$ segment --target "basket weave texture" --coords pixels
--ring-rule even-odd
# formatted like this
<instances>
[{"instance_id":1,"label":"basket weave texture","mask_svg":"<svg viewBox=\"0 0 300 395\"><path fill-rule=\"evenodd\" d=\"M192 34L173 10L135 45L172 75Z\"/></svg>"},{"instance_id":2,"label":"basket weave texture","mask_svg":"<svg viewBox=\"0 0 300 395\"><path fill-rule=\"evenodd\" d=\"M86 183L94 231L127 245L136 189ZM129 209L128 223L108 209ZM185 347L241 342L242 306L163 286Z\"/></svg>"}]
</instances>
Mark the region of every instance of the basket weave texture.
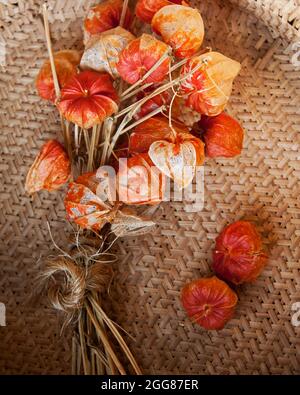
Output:
<instances>
[{"instance_id":1,"label":"basket weave texture","mask_svg":"<svg viewBox=\"0 0 300 395\"><path fill-rule=\"evenodd\" d=\"M117 246L120 259L114 268L116 272L110 295L112 315L135 340L129 343L145 373L156 374L300 374L300 328L292 325L292 304L300 300L300 191L299 187L300 159L299 135L300 131L300 69L290 62L299 39L300 7L296 1L274 0L238 0L229 1L200 0L197 4L202 13L206 28L205 44L241 62L243 67L235 83L228 111L242 122L247 134L242 156L232 160L208 160L205 166L205 204L202 212L187 213L183 202L162 203L156 214L157 227L151 235L123 240ZM50 221L54 239L64 240L65 218L62 193L41 193L29 198L24 191L24 180L29 167L44 141L59 134L59 121L55 109L38 98L34 86L34 78L47 55L42 22L39 15L42 2L38 0L8 0L5 5L0 2L1 32L0 106L1 148L0 232L1 246L0 283L0 301L6 305L7 327L0 327L0 372L4 374L61 374L70 372L71 349L70 330L60 336L61 319L47 304L47 300L39 300L34 303L29 299L36 276L43 267L43 259L52 247L45 221ZM221 332L207 332L189 322L181 307L179 297L182 286L190 280L211 274L211 252L215 238L226 224L242 218L255 221L271 256L268 265L255 284L238 287L239 302L235 317ZM51 29L55 49L81 46L81 21L92 1L83 0L49 0Z\"/></svg>"}]
</instances>

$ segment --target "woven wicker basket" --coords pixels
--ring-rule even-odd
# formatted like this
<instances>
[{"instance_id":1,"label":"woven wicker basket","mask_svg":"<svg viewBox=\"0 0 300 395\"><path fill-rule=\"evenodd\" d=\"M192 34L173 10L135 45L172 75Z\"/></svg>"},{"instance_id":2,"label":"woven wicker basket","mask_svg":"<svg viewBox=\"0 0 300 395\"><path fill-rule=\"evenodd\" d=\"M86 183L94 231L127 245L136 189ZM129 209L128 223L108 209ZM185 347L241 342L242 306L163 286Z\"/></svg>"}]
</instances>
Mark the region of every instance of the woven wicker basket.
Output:
<instances>
[{"instance_id":1,"label":"woven wicker basket","mask_svg":"<svg viewBox=\"0 0 300 395\"><path fill-rule=\"evenodd\" d=\"M196 3L202 12L206 28L206 44L241 62L244 67L236 81L228 110L242 122L246 131L245 147L241 156L233 160L209 160L205 168L205 208L199 213L186 213L184 203L163 203L156 215L158 225L153 233L143 237L124 240L117 246L120 259L115 266L116 276L110 293L113 316L136 340L129 343L145 373L159 374L295 374L300 373L300 328L292 325L292 304L300 300L300 201L299 196L300 68L292 61L299 41L300 7L296 0L202 0ZM6 305L7 327L0 327L0 372L6 374L58 374L70 372L71 349L70 330L60 336L61 320L43 299L34 304L29 299L36 275L43 267L42 257L47 255L51 246L46 223L49 219L55 239L64 240L64 220L63 193L51 194L44 192L29 199L23 188L25 175L44 140L54 137L60 127L54 108L37 98L33 81L42 62L47 56L42 23L39 14L42 0L0 1L1 30L0 53L2 65L0 70L1 180L1 230L0 301ZM226 223L245 217L257 223L271 256L268 266L256 282L238 289L240 301L235 318L220 332L207 332L195 326L186 318L179 301L179 291L187 281L211 273L211 251L216 236ZM82 18L93 1L81 0L47 1L52 9L50 20L55 49L81 46L81 28Z\"/></svg>"}]
</instances>

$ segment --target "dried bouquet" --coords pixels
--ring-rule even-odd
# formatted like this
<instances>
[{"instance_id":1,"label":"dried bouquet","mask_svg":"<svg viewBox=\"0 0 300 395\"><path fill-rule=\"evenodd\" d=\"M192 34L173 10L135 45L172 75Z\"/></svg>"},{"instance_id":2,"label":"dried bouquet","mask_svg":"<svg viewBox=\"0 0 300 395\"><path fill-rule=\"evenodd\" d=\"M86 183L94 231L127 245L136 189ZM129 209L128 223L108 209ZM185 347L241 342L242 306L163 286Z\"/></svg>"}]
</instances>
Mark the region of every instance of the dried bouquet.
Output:
<instances>
[{"instance_id":1,"label":"dried bouquet","mask_svg":"<svg viewBox=\"0 0 300 395\"><path fill-rule=\"evenodd\" d=\"M73 343L73 373L98 374L125 374L130 371L140 375L141 370L125 342L121 328L111 320L103 308L102 299L110 285L112 277L111 263L118 259L111 251L111 246L119 237L142 234L152 229L154 223L146 215L164 199L166 177L171 178L178 189L186 188L192 183L197 166L203 165L205 157L233 157L241 153L243 141L243 130L237 121L223 112L230 97L233 82L241 67L238 62L208 48L203 48L204 26L200 12L181 0L138 0L134 7L125 0L106 0L91 8L84 22L84 52L72 49L52 52L46 5L43 12L49 59L42 65L36 80L36 87L40 97L53 103L60 115L63 146L56 139L46 142L29 171L26 181L26 190L31 194L42 190L55 191L68 182L64 203L68 219L74 226L67 248L61 248L53 241L58 251L57 256L48 259L43 275L49 297L54 307L66 313L66 323L72 322L76 328ZM235 305L235 296L229 294L230 309ZM125 356L129 362L129 371L124 367ZM189 315L194 315L187 306L187 298L185 292L185 302Z\"/></svg>"}]
</instances>

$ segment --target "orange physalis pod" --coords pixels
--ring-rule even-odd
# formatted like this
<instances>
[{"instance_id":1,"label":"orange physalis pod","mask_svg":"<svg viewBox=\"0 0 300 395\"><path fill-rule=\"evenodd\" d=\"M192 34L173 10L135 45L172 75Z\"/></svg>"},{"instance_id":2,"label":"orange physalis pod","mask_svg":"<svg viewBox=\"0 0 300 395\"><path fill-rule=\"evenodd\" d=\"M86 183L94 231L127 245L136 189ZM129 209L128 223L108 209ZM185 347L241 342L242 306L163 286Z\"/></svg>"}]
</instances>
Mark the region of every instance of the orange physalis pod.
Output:
<instances>
[{"instance_id":1,"label":"orange physalis pod","mask_svg":"<svg viewBox=\"0 0 300 395\"><path fill-rule=\"evenodd\" d=\"M139 119L144 117L144 116L157 109L164 105L166 106L170 104L172 97L172 93L168 90L163 91L163 92L152 97L143 104L135 115L135 119ZM147 94L152 92L153 88L150 90L145 92L145 91L140 92L137 96L137 100L147 97Z\"/></svg>"},{"instance_id":2,"label":"orange physalis pod","mask_svg":"<svg viewBox=\"0 0 300 395\"><path fill-rule=\"evenodd\" d=\"M214 117L202 116L198 124L203 135L203 138L205 142L205 152L207 157L215 158L216 157L224 157L228 158L236 156L241 153L243 146L243 140L244 134L243 129L237 120L236 120L224 112Z\"/></svg>"},{"instance_id":3,"label":"orange physalis pod","mask_svg":"<svg viewBox=\"0 0 300 395\"><path fill-rule=\"evenodd\" d=\"M254 224L247 221L238 221L227 226L216 239L216 245L213 254L213 268L217 275L226 280L236 285L248 282L253 282L259 275L262 271L266 263L268 258L267 254L263 251L262 240Z\"/></svg>"},{"instance_id":4,"label":"orange physalis pod","mask_svg":"<svg viewBox=\"0 0 300 395\"><path fill-rule=\"evenodd\" d=\"M130 32L120 27L118 27L96 35L89 40L87 44L80 63L81 69L89 69L101 72L108 72L115 80L119 75L116 66L119 59L120 52L135 38Z\"/></svg>"},{"instance_id":5,"label":"orange physalis pod","mask_svg":"<svg viewBox=\"0 0 300 395\"><path fill-rule=\"evenodd\" d=\"M81 53L75 50L65 50L54 53L54 61L59 84L62 89L65 85L70 79L72 77L78 73L78 66L80 62ZM37 76L36 81L36 86L39 96L44 99L50 101L54 103L56 99L53 77L50 62L48 59L42 66Z\"/></svg>"},{"instance_id":6,"label":"orange physalis pod","mask_svg":"<svg viewBox=\"0 0 300 395\"><path fill-rule=\"evenodd\" d=\"M173 179L179 188L186 188L192 181L196 170L196 166L200 166L204 161L204 145L202 141L191 134L186 126L178 122L172 121L170 126L168 119L162 116L156 116L145 121L136 127L130 137L129 146L130 152L148 152L151 159L155 166L165 175Z\"/></svg>"},{"instance_id":7,"label":"orange physalis pod","mask_svg":"<svg viewBox=\"0 0 300 395\"><path fill-rule=\"evenodd\" d=\"M181 69L181 77L190 74L181 84L182 93L186 95L186 104L193 109L201 114L212 116L220 114L224 109L229 99L232 89L233 80L238 74L241 67L240 63L225 56L217 52L209 52L191 59Z\"/></svg>"},{"instance_id":8,"label":"orange physalis pod","mask_svg":"<svg viewBox=\"0 0 300 395\"><path fill-rule=\"evenodd\" d=\"M180 4L184 3L180 0L138 0L136 5L135 12L137 17L142 21L146 23L150 24L154 15L158 11L163 7L173 4Z\"/></svg>"},{"instance_id":9,"label":"orange physalis pod","mask_svg":"<svg viewBox=\"0 0 300 395\"><path fill-rule=\"evenodd\" d=\"M103 193L106 189L101 186L101 180L96 177L96 173L87 173L77 178L76 182L70 182L64 202L68 219L75 222L79 226L84 229L100 230L105 224L113 221L118 209L118 205L113 206L108 199Z\"/></svg>"},{"instance_id":10,"label":"orange physalis pod","mask_svg":"<svg viewBox=\"0 0 300 395\"><path fill-rule=\"evenodd\" d=\"M182 304L191 320L197 324L208 330L221 330L225 325L233 316L238 299L236 293L224 282L215 277L203 278L193 281L185 286L182 290L181 295Z\"/></svg>"},{"instance_id":11,"label":"orange physalis pod","mask_svg":"<svg viewBox=\"0 0 300 395\"><path fill-rule=\"evenodd\" d=\"M149 34L142 34L142 36L130 42L125 49L121 52L118 64L117 65L117 69L122 79L131 84L135 83L140 79L164 56L167 58L144 80L145 84L150 82L157 83L163 81L169 71L169 67L171 60L169 55L170 51L170 47Z\"/></svg>"},{"instance_id":12,"label":"orange physalis pod","mask_svg":"<svg viewBox=\"0 0 300 395\"><path fill-rule=\"evenodd\" d=\"M86 18L84 22L84 43L86 44L92 36L103 32L119 26L123 7L123 0L106 0L95 6L90 9ZM124 22L123 26L127 30L130 26L132 21L132 17L129 8L127 8Z\"/></svg>"},{"instance_id":13,"label":"orange physalis pod","mask_svg":"<svg viewBox=\"0 0 300 395\"><path fill-rule=\"evenodd\" d=\"M50 140L44 144L29 171L26 178L25 189L27 193L32 194L41 190L53 191L58 189L67 182L70 176L71 170L70 162L67 154L59 142L55 140Z\"/></svg>"},{"instance_id":14,"label":"orange physalis pod","mask_svg":"<svg viewBox=\"0 0 300 395\"><path fill-rule=\"evenodd\" d=\"M200 48L202 44L204 36L204 24L200 12L196 9L190 7L174 4L176 5L168 5L160 9L153 17L151 24L153 30L162 37L164 42L172 47L173 50L176 57L181 58L189 57L195 54Z\"/></svg>"},{"instance_id":15,"label":"orange physalis pod","mask_svg":"<svg viewBox=\"0 0 300 395\"><path fill-rule=\"evenodd\" d=\"M156 168L147 154L139 154L127 159L121 159L117 179L119 198L123 203L130 205L158 204L162 201L165 189L165 176Z\"/></svg>"},{"instance_id":16,"label":"orange physalis pod","mask_svg":"<svg viewBox=\"0 0 300 395\"><path fill-rule=\"evenodd\" d=\"M130 136L129 143L129 151L132 153L147 153L152 143L156 141L163 140L171 142L174 142L174 130L176 134L184 133L188 134L189 130L186 126L181 123L172 120L172 129L170 126L167 118L161 115L156 116L152 117L141 123L133 129L133 131Z\"/></svg>"},{"instance_id":17,"label":"orange physalis pod","mask_svg":"<svg viewBox=\"0 0 300 395\"><path fill-rule=\"evenodd\" d=\"M90 128L97 124L100 124L103 120L117 111L118 107L117 103L118 97L109 74L92 71L84 71L71 79L67 85L62 89L60 102L57 104L59 110L66 119L85 129Z\"/></svg>"}]
</instances>

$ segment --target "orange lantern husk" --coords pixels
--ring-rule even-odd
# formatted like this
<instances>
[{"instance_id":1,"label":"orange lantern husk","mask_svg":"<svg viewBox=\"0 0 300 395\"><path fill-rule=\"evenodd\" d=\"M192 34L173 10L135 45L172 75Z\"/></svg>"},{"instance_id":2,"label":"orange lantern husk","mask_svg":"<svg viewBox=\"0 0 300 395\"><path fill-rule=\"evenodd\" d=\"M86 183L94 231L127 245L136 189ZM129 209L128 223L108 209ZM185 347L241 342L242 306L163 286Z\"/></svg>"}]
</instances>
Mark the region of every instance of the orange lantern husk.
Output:
<instances>
[{"instance_id":1,"label":"orange lantern husk","mask_svg":"<svg viewBox=\"0 0 300 395\"><path fill-rule=\"evenodd\" d=\"M135 13L138 18L142 21L146 23L150 24L154 15L158 11L163 7L173 4L180 4L185 3L180 0L138 0L135 9Z\"/></svg>"},{"instance_id":2,"label":"orange lantern husk","mask_svg":"<svg viewBox=\"0 0 300 395\"><path fill-rule=\"evenodd\" d=\"M119 26L123 7L123 0L106 0L95 6L90 9L86 18L84 22L84 43L86 44L92 36L103 32ZM129 29L133 19L130 11L128 7L127 8L124 21L122 28Z\"/></svg>"},{"instance_id":3,"label":"orange lantern husk","mask_svg":"<svg viewBox=\"0 0 300 395\"><path fill-rule=\"evenodd\" d=\"M166 106L170 104L172 97L172 95L170 91L167 90L157 95L152 97L143 104L140 108L138 112L134 115L135 119L139 119L144 117L151 112L161 107L162 106ZM144 98L155 89L155 87L146 92L144 91L140 92L137 96L137 100L143 99Z\"/></svg>"},{"instance_id":4,"label":"orange lantern husk","mask_svg":"<svg viewBox=\"0 0 300 395\"><path fill-rule=\"evenodd\" d=\"M191 320L195 323L208 330L221 330L225 325L233 316L238 299L236 293L224 282L215 277L208 278L201 278L188 284L182 289L181 296L182 304Z\"/></svg>"},{"instance_id":5,"label":"orange lantern husk","mask_svg":"<svg viewBox=\"0 0 300 395\"><path fill-rule=\"evenodd\" d=\"M131 41L135 39L135 36L128 31L120 27L117 27L91 37L86 46L80 64L81 69L89 69L100 72L106 72L110 74L112 78L116 79L119 75L116 68L120 53Z\"/></svg>"},{"instance_id":6,"label":"orange lantern husk","mask_svg":"<svg viewBox=\"0 0 300 395\"><path fill-rule=\"evenodd\" d=\"M253 282L259 275L261 273L267 262L268 256L263 250L262 239L253 223L246 221L237 221L227 226L216 239L216 245L213 254L213 268L217 275L225 280L237 285L248 282Z\"/></svg>"},{"instance_id":7,"label":"orange lantern husk","mask_svg":"<svg viewBox=\"0 0 300 395\"><path fill-rule=\"evenodd\" d=\"M81 57L81 53L75 50L65 50L54 53L54 60L56 72L60 88L63 88L70 79L78 73L78 66L80 62ZM46 100L50 101L54 103L56 99L56 95L54 86L54 82L51 68L50 61L46 60L42 66L37 76L36 81L36 88L40 97Z\"/></svg>"},{"instance_id":8,"label":"orange lantern husk","mask_svg":"<svg viewBox=\"0 0 300 395\"><path fill-rule=\"evenodd\" d=\"M236 156L241 153L243 146L244 131L239 122L224 112L214 117L202 116L198 124L198 126L203 134L203 138L205 142L205 150L206 156L211 158L224 157L228 158Z\"/></svg>"},{"instance_id":9,"label":"orange lantern husk","mask_svg":"<svg viewBox=\"0 0 300 395\"><path fill-rule=\"evenodd\" d=\"M204 145L201 140L189 133L188 128L184 125L178 122L172 121L170 126L168 119L162 116L157 116L147 120L136 127L130 137L129 148L131 152L148 152L152 161L163 174L173 179L176 184L179 188L185 188L192 182L197 166L201 166L204 161Z\"/></svg>"},{"instance_id":10,"label":"orange lantern husk","mask_svg":"<svg viewBox=\"0 0 300 395\"><path fill-rule=\"evenodd\" d=\"M160 203L163 199L165 188L165 176L156 168L147 154L139 154L124 160L124 163L120 163L117 180L119 199L124 203L130 205L135 205L156 204Z\"/></svg>"},{"instance_id":11,"label":"orange lantern husk","mask_svg":"<svg viewBox=\"0 0 300 395\"><path fill-rule=\"evenodd\" d=\"M186 95L186 105L190 107L201 114L209 116L215 116L221 113L224 109L228 101L231 94L233 81L238 74L241 67L240 63L229 58L217 52L209 52L191 59L182 67L181 74L182 77L190 73L190 76L181 83L181 93Z\"/></svg>"},{"instance_id":12,"label":"orange lantern husk","mask_svg":"<svg viewBox=\"0 0 300 395\"><path fill-rule=\"evenodd\" d=\"M160 59L165 54L169 54L170 50L170 47L149 34L142 34L142 36L130 42L125 49L121 52L118 64L117 65L117 69L121 78L130 84L134 84L144 76ZM169 71L170 62L171 62L170 56L167 57L144 81L146 83L157 83L162 82Z\"/></svg>"},{"instance_id":13,"label":"orange lantern husk","mask_svg":"<svg viewBox=\"0 0 300 395\"><path fill-rule=\"evenodd\" d=\"M68 220L73 221L82 228L97 231L101 230L104 225L112 222L116 215L118 210L118 204L113 205L108 199L108 195L105 194L106 189L102 188L101 181L97 178L96 173L87 173L77 178L76 182L70 182L64 202Z\"/></svg>"},{"instance_id":14,"label":"orange lantern husk","mask_svg":"<svg viewBox=\"0 0 300 395\"><path fill-rule=\"evenodd\" d=\"M29 171L26 178L25 189L27 193L32 194L41 190L53 191L58 189L68 181L71 171L70 161L67 154L59 142L55 140L50 140L44 144Z\"/></svg>"},{"instance_id":15,"label":"orange lantern husk","mask_svg":"<svg viewBox=\"0 0 300 395\"><path fill-rule=\"evenodd\" d=\"M174 142L174 133L179 134L183 133L188 134L190 130L183 124L172 120L172 129L170 126L169 122L167 118L161 115L157 115L148 119L136 126L130 136L129 141L129 152L134 153L147 153L152 143L160 140L164 140L170 142Z\"/></svg>"},{"instance_id":16,"label":"orange lantern husk","mask_svg":"<svg viewBox=\"0 0 300 395\"><path fill-rule=\"evenodd\" d=\"M109 74L92 71L84 71L71 79L67 85L62 89L60 102L57 105L60 112L67 120L74 123L82 128L87 129L99 124L106 118L114 113L118 110L118 104L117 106L118 97Z\"/></svg>"},{"instance_id":17,"label":"orange lantern husk","mask_svg":"<svg viewBox=\"0 0 300 395\"><path fill-rule=\"evenodd\" d=\"M196 9L190 7L179 5L169 5L162 8L157 12L155 14L152 20L151 25L154 32L162 36L164 42L172 47L174 53L177 58L184 58L189 57L197 53L202 44L204 36L204 24L200 12Z\"/></svg>"}]
</instances>

